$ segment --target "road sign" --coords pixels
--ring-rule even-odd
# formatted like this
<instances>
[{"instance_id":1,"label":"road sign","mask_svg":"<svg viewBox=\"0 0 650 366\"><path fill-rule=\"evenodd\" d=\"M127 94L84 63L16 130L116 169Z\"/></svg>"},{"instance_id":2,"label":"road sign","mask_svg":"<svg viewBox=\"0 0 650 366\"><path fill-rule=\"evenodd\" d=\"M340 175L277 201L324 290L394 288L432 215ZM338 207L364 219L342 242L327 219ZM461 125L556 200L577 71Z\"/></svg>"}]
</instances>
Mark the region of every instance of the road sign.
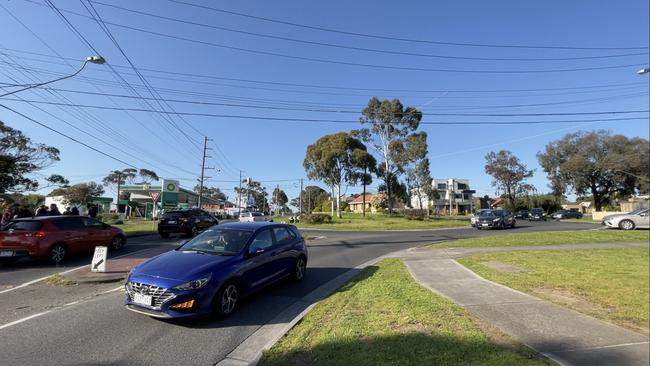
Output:
<instances>
[{"instance_id":1,"label":"road sign","mask_svg":"<svg viewBox=\"0 0 650 366\"><path fill-rule=\"evenodd\" d=\"M154 203L157 201L160 196L160 192L156 191L152 191L148 193L152 199Z\"/></svg>"},{"instance_id":2,"label":"road sign","mask_svg":"<svg viewBox=\"0 0 650 366\"><path fill-rule=\"evenodd\" d=\"M105 246L95 246L95 250L91 264L91 272L106 272L106 265L108 248Z\"/></svg>"}]
</instances>

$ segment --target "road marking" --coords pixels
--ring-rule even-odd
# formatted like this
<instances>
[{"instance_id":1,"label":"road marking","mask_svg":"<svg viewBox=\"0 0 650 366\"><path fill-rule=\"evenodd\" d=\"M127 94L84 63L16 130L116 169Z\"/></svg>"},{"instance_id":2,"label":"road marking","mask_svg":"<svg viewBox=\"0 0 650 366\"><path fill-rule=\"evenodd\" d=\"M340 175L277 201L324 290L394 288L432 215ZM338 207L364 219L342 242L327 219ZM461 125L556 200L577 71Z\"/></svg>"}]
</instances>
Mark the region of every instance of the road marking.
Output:
<instances>
[{"instance_id":1,"label":"road marking","mask_svg":"<svg viewBox=\"0 0 650 366\"><path fill-rule=\"evenodd\" d=\"M46 314L52 311L50 310L47 311L31 315L27 317L8 323L0 326L0 330L10 327L29 320Z\"/></svg>"},{"instance_id":2,"label":"road marking","mask_svg":"<svg viewBox=\"0 0 650 366\"><path fill-rule=\"evenodd\" d=\"M109 290L103 292L100 294L105 294L121 290L123 289L123 286L119 286L119 287Z\"/></svg>"},{"instance_id":3,"label":"road marking","mask_svg":"<svg viewBox=\"0 0 650 366\"><path fill-rule=\"evenodd\" d=\"M88 264L77 267L64 271L50 274L50 275L26 282L22 284L9 288L10 289L1 290L0 293L1 294L13 291L22 288L26 287L39 282L43 281L56 274L63 275L76 271L83 268L87 268ZM131 252L127 253L117 256L109 258L110 260L114 259L118 259L123 257L130 256L147 250L149 249L141 249Z\"/></svg>"}]
</instances>

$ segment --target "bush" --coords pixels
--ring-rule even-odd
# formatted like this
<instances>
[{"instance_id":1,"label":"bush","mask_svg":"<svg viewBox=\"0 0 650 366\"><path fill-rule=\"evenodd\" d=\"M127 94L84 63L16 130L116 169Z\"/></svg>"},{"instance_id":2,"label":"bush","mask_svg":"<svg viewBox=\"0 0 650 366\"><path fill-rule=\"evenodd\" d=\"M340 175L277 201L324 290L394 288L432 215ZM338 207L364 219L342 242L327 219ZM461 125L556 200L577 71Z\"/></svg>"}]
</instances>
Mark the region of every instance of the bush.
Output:
<instances>
[{"instance_id":1,"label":"bush","mask_svg":"<svg viewBox=\"0 0 650 366\"><path fill-rule=\"evenodd\" d=\"M408 220L413 220L422 221L425 219L426 215L424 210L410 210L405 212L404 213L404 217Z\"/></svg>"},{"instance_id":2,"label":"bush","mask_svg":"<svg viewBox=\"0 0 650 366\"><path fill-rule=\"evenodd\" d=\"M327 214L323 214L319 213L320 214L305 214L301 215L300 220L301 223L314 224L328 224L332 222L332 216L331 216Z\"/></svg>"},{"instance_id":3,"label":"bush","mask_svg":"<svg viewBox=\"0 0 650 366\"><path fill-rule=\"evenodd\" d=\"M108 222L115 221L119 219L119 215L118 214L110 213L103 213L105 214L101 214L97 215L97 219L100 221L108 223Z\"/></svg>"},{"instance_id":4,"label":"bush","mask_svg":"<svg viewBox=\"0 0 650 366\"><path fill-rule=\"evenodd\" d=\"M351 212L350 206L346 206L344 210L344 212L349 213Z\"/></svg>"}]
</instances>

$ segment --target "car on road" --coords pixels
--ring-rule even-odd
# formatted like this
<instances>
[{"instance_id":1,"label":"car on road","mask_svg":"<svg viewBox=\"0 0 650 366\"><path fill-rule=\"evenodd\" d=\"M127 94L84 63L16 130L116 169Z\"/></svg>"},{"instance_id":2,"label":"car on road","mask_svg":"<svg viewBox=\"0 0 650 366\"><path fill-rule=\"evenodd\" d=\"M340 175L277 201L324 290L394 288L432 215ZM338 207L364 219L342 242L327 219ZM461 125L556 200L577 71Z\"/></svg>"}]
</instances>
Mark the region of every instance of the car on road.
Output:
<instances>
[{"instance_id":1,"label":"car on road","mask_svg":"<svg viewBox=\"0 0 650 366\"><path fill-rule=\"evenodd\" d=\"M602 224L608 227L626 230L632 230L638 228L650 228L650 208L640 208L628 213L608 215L603 218Z\"/></svg>"},{"instance_id":2,"label":"car on road","mask_svg":"<svg viewBox=\"0 0 650 366\"><path fill-rule=\"evenodd\" d=\"M31 218L15 219L10 221L0 229L0 260L7 262L14 261L22 257L32 257L42 259L47 259L54 263L59 263L73 254L90 253L94 251L95 246L107 246L113 250L120 250L126 243L127 237L121 229L104 223L93 218L82 216L44 216Z\"/></svg>"},{"instance_id":3,"label":"car on road","mask_svg":"<svg viewBox=\"0 0 650 366\"><path fill-rule=\"evenodd\" d=\"M475 214L470 218L470 223L472 227L475 227L476 225L476 221L478 216L482 213L486 211L489 211L489 209L478 209Z\"/></svg>"},{"instance_id":4,"label":"car on road","mask_svg":"<svg viewBox=\"0 0 650 366\"><path fill-rule=\"evenodd\" d=\"M476 224L476 228L480 230L482 229L493 228L503 229L508 228L514 228L516 224L516 220L513 214L508 211L504 210L486 210L477 216Z\"/></svg>"},{"instance_id":5,"label":"car on road","mask_svg":"<svg viewBox=\"0 0 650 366\"><path fill-rule=\"evenodd\" d=\"M125 307L132 311L159 318L186 318L215 313L220 316L228 316L234 311L242 298L287 277L299 282L305 276L308 254L305 241L296 227L292 225L263 222L228 223L213 227L186 242L176 249L150 259L134 268L129 274L125 285L126 295Z\"/></svg>"},{"instance_id":6,"label":"car on road","mask_svg":"<svg viewBox=\"0 0 650 366\"><path fill-rule=\"evenodd\" d=\"M583 214L577 211L571 210L559 210L552 214L551 217L558 220L563 219L574 218L579 219L583 217Z\"/></svg>"},{"instance_id":7,"label":"car on road","mask_svg":"<svg viewBox=\"0 0 650 366\"><path fill-rule=\"evenodd\" d=\"M260 212L242 212L239 216L239 221L242 222L265 222L267 221L272 222L273 220L269 217Z\"/></svg>"},{"instance_id":8,"label":"car on road","mask_svg":"<svg viewBox=\"0 0 650 366\"><path fill-rule=\"evenodd\" d=\"M534 208L529 211L529 215L528 220L531 221L547 221L547 217L545 211L541 208Z\"/></svg>"},{"instance_id":9,"label":"car on road","mask_svg":"<svg viewBox=\"0 0 650 366\"><path fill-rule=\"evenodd\" d=\"M528 219L529 217L529 211L527 210L518 210L515 214L515 218L518 219Z\"/></svg>"},{"instance_id":10,"label":"car on road","mask_svg":"<svg viewBox=\"0 0 650 366\"><path fill-rule=\"evenodd\" d=\"M161 217L159 222L157 231L162 238L167 238L174 233L179 233L190 236L195 236L201 231L218 224L218 220L211 214L201 209L186 209L184 210L177 210L165 212Z\"/></svg>"}]
</instances>

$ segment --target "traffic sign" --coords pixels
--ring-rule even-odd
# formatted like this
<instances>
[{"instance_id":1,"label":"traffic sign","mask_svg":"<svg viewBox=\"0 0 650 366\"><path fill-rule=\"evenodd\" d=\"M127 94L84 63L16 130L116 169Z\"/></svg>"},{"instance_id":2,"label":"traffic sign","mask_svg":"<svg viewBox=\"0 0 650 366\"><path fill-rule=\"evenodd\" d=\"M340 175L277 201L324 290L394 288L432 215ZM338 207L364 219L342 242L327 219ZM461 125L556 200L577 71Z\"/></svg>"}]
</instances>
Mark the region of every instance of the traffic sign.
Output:
<instances>
[{"instance_id":1,"label":"traffic sign","mask_svg":"<svg viewBox=\"0 0 650 366\"><path fill-rule=\"evenodd\" d=\"M106 272L106 265L108 248L105 246L96 246L94 254L91 263L91 272Z\"/></svg>"},{"instance_id":2,"label":"traffic sign","mask_svg":"<svg viewBox=\"0 0 650 366\"><path fill-rule=\"evenodd\" d=\"M158 199L160 195L160 192L156 191L153 191L149 192L150 197L152 198L153 202L156 202Z\"/></svg>"}]
</instances>

